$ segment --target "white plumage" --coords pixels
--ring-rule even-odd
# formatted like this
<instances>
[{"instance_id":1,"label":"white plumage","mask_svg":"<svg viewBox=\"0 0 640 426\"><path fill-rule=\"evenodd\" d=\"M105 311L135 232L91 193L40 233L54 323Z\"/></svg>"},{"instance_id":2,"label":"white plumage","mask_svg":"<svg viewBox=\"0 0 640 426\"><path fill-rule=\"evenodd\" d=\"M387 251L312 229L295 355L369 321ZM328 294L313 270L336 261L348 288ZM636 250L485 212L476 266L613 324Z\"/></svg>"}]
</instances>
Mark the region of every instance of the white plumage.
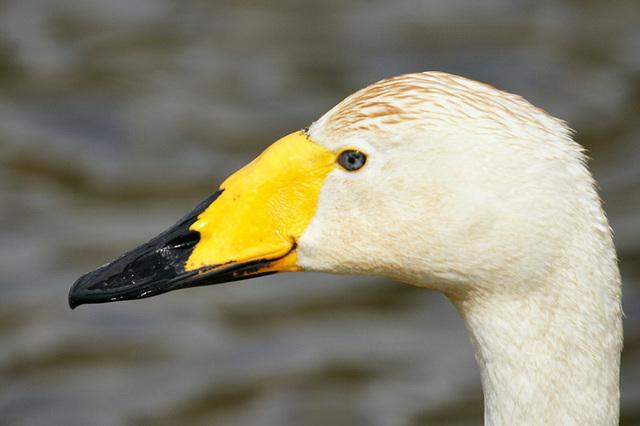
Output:
<instances>
[{"instance_id":1,"label":"white plumage","mask_svg":"<svg viewBox=\"0 0 640 426\"><path fill-rule=\"evenodd\" d=\"M445 293L463 316L476 351L485 397L485 420L487 424L596 425L617 424L619 407L619 366L622 337L621 285L612 237L581 147L573 141L566 125L520 98L480 83L442 73L429 72L402 76L382 81L349 96L312 125L308 131L312 140L334 151L350 145L368 154L367 165L355 174L336 169L329 174L323 186L316 213L298 243L300 265L306 270L384 275Z\"/></svg>"}]
</instances>

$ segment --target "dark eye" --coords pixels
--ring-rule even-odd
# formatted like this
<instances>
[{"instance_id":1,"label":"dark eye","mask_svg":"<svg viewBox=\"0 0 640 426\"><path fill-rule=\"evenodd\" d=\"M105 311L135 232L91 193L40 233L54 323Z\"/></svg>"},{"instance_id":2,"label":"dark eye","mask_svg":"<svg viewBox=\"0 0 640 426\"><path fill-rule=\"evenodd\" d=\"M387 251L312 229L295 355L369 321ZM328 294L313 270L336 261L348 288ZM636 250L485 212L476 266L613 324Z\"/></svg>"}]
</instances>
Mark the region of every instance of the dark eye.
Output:
<instances>
[{"instance_id":1,"label":"dark eye","mask_svg":"<svg viewBox=\"0 0 640 426\"><path fill-rule=\"evenodd\" d=\"M345 150L339 154L338 163L345 169L349 171L355 171L359 169L365 165L367 158L365 154L359 151L355 150Z\"/></svg>"}]
</instances>

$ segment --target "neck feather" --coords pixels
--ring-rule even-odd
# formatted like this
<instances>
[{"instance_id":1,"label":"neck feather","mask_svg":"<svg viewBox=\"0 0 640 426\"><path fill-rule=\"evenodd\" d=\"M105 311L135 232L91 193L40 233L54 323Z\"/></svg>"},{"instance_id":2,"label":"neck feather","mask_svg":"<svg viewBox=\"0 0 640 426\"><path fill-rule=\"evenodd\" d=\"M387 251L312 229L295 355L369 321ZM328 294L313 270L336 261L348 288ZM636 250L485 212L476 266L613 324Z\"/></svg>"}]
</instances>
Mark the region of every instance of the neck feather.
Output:
<instances>
[{"instance_id":1,"label":"neck feather","mask_svg":"<svg viewBox=\"0 0 640 426\"><path fill-rule=\"evenodd\" d=\"M480 368L485 400L485 423L489 425L518 424L570 424L591 425L618 424L619 408L619 368L622 334L620 299L620 281L612 243L608 232L602 234L608 244L597 243L589 256L589 248L561 259L562 268L555 269L543 283L528 287L536 288L525 297L476 291L450 297L464 319L476 350L476 358Z\"/></svg>"}]
</instances>

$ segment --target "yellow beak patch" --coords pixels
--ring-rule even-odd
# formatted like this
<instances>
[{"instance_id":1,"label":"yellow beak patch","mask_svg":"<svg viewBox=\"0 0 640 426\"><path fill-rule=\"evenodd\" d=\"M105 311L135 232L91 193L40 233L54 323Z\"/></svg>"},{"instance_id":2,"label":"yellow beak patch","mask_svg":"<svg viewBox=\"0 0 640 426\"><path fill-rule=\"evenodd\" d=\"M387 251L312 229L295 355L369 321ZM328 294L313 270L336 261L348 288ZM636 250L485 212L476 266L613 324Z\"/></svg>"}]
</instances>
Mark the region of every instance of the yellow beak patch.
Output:
<instances>
[{"instance_id":1,"label":"yellow beak patch","mask_svg":"<svg viewBox=\"0 0 640 426\"><path fill-rule=\"evenodd\" d=\"M201 213L189 229L201 235L185 265L185 271L193 271L204 267L215 268L237 263L244 263L264 260L268 262L259 272L298 270L296 244L315 213L321 188L327 175L335 165L335 154L310 140L304 132L295 132L277 141L252 162L235 173L222 183L220 196Z\"/></svg>"}]
</instances>

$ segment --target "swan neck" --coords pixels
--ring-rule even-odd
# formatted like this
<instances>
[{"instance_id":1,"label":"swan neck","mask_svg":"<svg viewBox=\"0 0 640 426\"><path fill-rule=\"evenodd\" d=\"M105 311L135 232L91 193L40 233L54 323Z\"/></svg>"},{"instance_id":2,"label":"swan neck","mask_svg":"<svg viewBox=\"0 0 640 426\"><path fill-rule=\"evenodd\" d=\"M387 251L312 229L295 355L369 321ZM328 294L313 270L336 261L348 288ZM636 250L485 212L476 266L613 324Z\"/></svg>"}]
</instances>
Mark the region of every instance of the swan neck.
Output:
<instances>
[{"instance_id":1,"label":"swan neck","mask_svg":"<svg viewBox=\"0 0 640 426\"><path fill-rule=\"evenodd\" d=\"M484 293L480 291L452 300L464 319L476 351L476 358L480 368L485 402L485 425L523 424L612 425L618 424L619 408L619 367L622 336L619 282L616 265L611 268L598 267L557 272L543 284L529 287L535 289L525 296Z\"/></svg>"}]
</instances>

